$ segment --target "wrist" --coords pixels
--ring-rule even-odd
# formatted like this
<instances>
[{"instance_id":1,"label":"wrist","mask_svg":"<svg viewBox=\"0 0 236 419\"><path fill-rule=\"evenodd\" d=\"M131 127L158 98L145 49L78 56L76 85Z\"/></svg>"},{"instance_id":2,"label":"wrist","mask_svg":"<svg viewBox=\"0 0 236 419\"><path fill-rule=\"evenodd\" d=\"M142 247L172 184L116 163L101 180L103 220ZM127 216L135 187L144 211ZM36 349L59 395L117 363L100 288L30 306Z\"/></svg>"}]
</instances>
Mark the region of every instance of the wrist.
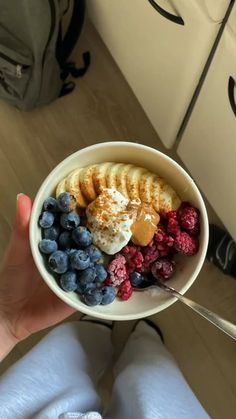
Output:
<instances>
[{"instance_id":1,"label":"wrist","mask_svg":"<svg viewBox=\"0 0 236 419\"><path fill-rule=\"evenodd\" d=\"M19 341L11 332L6 320L0 315L0 363L14 347L18 342Z\"/></svg>"}]
</instances>

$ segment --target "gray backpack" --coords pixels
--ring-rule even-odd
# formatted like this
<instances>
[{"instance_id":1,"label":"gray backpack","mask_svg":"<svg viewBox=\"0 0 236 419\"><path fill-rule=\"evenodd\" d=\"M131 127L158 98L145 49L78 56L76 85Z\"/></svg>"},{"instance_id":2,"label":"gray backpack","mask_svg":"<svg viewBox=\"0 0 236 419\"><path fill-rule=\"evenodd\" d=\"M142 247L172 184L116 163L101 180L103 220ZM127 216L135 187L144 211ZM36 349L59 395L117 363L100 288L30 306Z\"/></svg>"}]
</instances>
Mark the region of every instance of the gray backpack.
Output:
<instances>
[{"instance_id":1,"label":"gray backpack","mask_svg":"<svg viewBox=\"0 0 236 419\"><path fill-rule=\"evenodd\" d=\"M85 0L0 0L0 98L21 109L28 110L47 103L72 91L75 85L72 81L66 82L67 76L80 77L86 72L90 62L89 52L83 53L84 67L79 69L72 62L66 62L81 32L85 13ZM66 14L70 18L64 35L64 23L63 18Z\"/></svg>"}]
</instances>

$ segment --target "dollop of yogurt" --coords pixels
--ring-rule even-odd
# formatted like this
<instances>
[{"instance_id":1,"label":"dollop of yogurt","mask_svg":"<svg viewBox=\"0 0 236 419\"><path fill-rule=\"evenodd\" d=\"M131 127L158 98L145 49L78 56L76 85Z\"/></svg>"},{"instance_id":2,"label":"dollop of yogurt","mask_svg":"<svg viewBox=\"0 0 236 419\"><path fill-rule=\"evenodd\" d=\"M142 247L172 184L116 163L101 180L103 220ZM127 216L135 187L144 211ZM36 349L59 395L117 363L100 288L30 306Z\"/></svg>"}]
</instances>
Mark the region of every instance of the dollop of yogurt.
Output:
<instances>
[{"instance_id":1,"label":"dollop of yogurt","mask_svg":"<svg viewBox=\"0 0 236 419\"><path fill-rule=\"evenodd\" d=\"M88 206L86 211L88 227L92 234L94 244L107 254L112 255L118 252L130 241L132 234L131 227L136 219L138 209L141 203L139 199L132 201L130 201L119 192L114 189L107 188L103 190L101 194L92 202Z\"/></svg>"}]
</instances>

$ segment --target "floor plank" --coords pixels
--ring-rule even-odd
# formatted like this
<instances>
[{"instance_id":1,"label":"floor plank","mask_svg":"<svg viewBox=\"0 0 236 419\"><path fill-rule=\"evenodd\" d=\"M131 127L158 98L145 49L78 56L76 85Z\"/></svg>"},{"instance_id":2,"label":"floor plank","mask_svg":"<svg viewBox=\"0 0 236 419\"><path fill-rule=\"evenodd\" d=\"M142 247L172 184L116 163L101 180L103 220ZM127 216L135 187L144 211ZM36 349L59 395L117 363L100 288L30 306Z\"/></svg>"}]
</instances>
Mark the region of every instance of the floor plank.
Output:
<instances>
[{"instance_id":1,"label":"floor plank","mask_svg":"<svg viewBox=\"0 0 236 419\"><path fill-rule=\"evenodd\" d=\"M45 107L27 113L18 111L4 103L0 104L0 258L3 255L10 232L14 213L16 193L25 192L33 198L43 180L54 166L67 156L82 147L102 141L125 140L142 142L165 152L165 150L135 97L92 26L87 23L80 45L75 54L78 61L82 51L89 49L92 54L92 64L87 76L77 82L77 88L72 94ZM235 418L236 406L236 354L234 342L205 321L177 302L168 309L154 317L164 332L166 344L174 356L187 380L201 402L212 418L219 419L225 418L230 419ZM232 321L236 322L236 281L221 274L206 262L197 280L186 295L205 305ZM14 362L44 335L42 334L31 338L19 345L1 365L1 373ZM117 345L117 353L121 350L132 324L120 323L116 325L114 339ZM208 206L211 219L218 220L213 210ZM174 152L167 153L178 160Z\"/></svg>"}]
</instances>

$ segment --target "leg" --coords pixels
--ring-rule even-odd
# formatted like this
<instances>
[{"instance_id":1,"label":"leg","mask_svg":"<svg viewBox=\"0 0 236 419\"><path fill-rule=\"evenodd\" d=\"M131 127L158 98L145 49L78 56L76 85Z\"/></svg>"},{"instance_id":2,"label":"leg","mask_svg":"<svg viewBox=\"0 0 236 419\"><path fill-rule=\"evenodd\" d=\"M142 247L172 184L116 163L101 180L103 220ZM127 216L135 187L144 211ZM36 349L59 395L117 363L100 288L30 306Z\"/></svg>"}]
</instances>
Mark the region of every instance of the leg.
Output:
<instances>
[{"instance_id":1,"label":"leg","mask_svg":"<svg viewBox=\"0 0 236 419\"><path fill-rule=\"evenodd\" d=\"M116 366L115 372L116 378L113 392L111 408L106 417L108 419L154 419L159 418L166 419L181 418L192 419L206 419L208 416L192 392L173 359L163 344L160 337L157 332L144 321L140 321L135 330L131 335Z\"/></svg>"},{"instance_id":2,"label":"leg","mask_svg":"<svg viewBox=\"0 0 236 419\"><path fill-rule=\"evenodd\" d=\"M111 337L111 330L105 326L81 321L61 325L50 332L46 337L18 362L10 368L0 381L0 418L8 419L29 418L34 417L46 419L57 418L64 413L70 411L88 412L92 410L101 411L101 404L95 389L94 382L109 363L112 354Z\"/></svg>"}]
</instances>

